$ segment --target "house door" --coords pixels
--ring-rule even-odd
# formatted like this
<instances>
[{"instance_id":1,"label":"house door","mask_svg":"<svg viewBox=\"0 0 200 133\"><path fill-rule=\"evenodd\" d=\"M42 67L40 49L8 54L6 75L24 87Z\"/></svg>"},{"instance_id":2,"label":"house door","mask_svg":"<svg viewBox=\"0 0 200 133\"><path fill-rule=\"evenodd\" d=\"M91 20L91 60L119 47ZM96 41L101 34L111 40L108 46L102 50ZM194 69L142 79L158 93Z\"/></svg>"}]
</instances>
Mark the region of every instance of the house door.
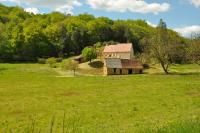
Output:
<instances>
[{"instance_id":1,"label":"house door","mask_svg":"<svg viewBox=\"0 0 200 133\"><path fill-rule=\"evenodd\" d=\"M132 69L128 69L128 74L132 74L133 73Z\"/></svg>"},{"instance_id":2,"label":"house door","mask_svg":"<svg viewBox=\"0 0 200 133\"><path fill-rule=\"evenodd\" d=\"M138 72L141 74L144 72L141 70Z\"/></svg>"},{"instance_id":3,"label":"house door","mask_svg":"<svg viewBox=\"0 0 200 133\"><path fill-rule=\"evenodd\" d=\"M122 76L122 69L120 69L120 73Z\"/></svg>"}]
</instances>

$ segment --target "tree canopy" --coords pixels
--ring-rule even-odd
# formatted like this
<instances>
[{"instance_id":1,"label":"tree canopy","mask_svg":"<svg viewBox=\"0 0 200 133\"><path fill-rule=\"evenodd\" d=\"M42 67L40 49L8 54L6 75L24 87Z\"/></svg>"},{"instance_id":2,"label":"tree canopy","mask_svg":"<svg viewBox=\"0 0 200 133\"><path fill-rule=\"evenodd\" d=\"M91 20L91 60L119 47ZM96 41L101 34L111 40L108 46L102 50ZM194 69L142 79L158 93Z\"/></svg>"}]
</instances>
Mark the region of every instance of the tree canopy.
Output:
<instances>
[{"instance_id":1,"label":"tree canopy","mask_svg":"<svg viewBox=\"0 0 200 133\"><path fill-rule=\"evenodd\" d=\"M1 52L0 57L2 61L32 61L37 60L37 58L59 57L63 57L73 55L80 54L85 47L90 46L98 42L112 41L124 43L128 42L132 42L135 47L135 51L139 52L140 48L138 46L140 39L154 31L154 28L148 25L145 21L141 20L118 20L114 21L106 17L99 17L97 18L92 15L88 14L81 14L77 16L73 16L65 15L61 13L57 12L53 12L49 14L39 14L35 15L30 13L25 12L22 8L16 7L7 7L3 5L0 5L0 27L1 33L0 50Z\"/></svg>"},{"instance_id":2,"label":"tree canopy","mask_svg":"<svg viewBox=\"0 0 200 133\"><path fill-rule=\"evenodd\" d=\"M87 47L83 49L82 54L82 55L86 60L91 62L91 60L96 58L97 56L96 50L95 49L90 47Z\"/></svg>"}]
</instances>

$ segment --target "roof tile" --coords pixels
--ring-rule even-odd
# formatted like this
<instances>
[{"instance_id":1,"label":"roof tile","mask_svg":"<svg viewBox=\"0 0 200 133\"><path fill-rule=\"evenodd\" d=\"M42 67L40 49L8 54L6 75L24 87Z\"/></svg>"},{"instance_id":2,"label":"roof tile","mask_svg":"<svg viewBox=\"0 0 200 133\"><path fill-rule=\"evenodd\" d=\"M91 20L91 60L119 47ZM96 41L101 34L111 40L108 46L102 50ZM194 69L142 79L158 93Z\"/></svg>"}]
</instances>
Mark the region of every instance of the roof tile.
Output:
<instances>
[{"instance_id":1,"label":"roof tile","mask_svg":"<svg viewBox=\"0 0 200 133\"><path fill-rule=\"evenodd\" d=\"M136 60L133 60L123 59L121 60L122 68L134 68L137 69L135 68L142 69L143 69L143 67L142 63Z\"/></svg>"},{"instance_id":2,"label":"roof tile","mask_svg":"<svg viewBox=\"0 0 200 133\"><path fill-rule=\"evenodd\" d=\"M115 45L111 45L105 46L103 53L104 52L105 53L120 52L131 52L132 48L132 43L122 43L120 44Z\"/></svg>"}]
</instances>

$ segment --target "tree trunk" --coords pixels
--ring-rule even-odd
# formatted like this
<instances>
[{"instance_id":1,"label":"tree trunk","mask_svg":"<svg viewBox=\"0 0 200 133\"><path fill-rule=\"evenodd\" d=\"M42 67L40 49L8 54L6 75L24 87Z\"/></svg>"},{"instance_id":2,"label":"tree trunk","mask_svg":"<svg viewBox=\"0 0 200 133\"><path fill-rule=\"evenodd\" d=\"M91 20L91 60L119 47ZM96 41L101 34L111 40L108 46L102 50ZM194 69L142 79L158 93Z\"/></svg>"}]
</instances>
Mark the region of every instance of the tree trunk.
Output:
<instances>
[{"instance_id":1,"label":"tree trunk","mask_svg":"<svg viewBox=\"0 0 200 133\"><path fill-rule=\"evenodd\" d=\"M74 77L75 75L75 69L73 70L74 72Z\"/></svg>"},{"instance_id":2,"label":"tree trunk","mask_svg":"<svg viewBox=\"0 0 200 133\"><path fill-rule=\"evenodd\" d=\"M161 63L161 65L165 73L165 74L169 74L168 69L168 64L166 67L164 63Z\"/></svg>"}]
</instances>

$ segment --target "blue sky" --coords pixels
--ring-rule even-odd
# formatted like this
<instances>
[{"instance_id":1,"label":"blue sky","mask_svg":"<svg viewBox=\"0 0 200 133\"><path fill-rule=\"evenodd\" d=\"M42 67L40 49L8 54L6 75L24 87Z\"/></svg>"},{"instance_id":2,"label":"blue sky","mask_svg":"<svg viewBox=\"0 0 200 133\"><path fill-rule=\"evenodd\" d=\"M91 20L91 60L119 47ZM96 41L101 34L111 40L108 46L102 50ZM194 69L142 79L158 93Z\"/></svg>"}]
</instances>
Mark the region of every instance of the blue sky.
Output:
<instances>
[{"instance_id":1,"label":"blue sky","mask_svg":"<svg viewBox=\"0 0 200 133\"><path fill-rule=\"evenodd\" d=\"M154 26L158 23L160 18L162 18L167 22L168 27L175 30L184 36L190 36L191 33L196 32L200 32L200 0L0 0L0 2L4 4L9 6L13 6L17 5L23 7L27 12L40 13L48 13L54 11L58 11L64 13L71 13L75 15L82 13L87 13L92 14L96 16L104 16L108 17L112 19L143 19L147 21L150 25Z\"/></svg>"}]
</instances>

